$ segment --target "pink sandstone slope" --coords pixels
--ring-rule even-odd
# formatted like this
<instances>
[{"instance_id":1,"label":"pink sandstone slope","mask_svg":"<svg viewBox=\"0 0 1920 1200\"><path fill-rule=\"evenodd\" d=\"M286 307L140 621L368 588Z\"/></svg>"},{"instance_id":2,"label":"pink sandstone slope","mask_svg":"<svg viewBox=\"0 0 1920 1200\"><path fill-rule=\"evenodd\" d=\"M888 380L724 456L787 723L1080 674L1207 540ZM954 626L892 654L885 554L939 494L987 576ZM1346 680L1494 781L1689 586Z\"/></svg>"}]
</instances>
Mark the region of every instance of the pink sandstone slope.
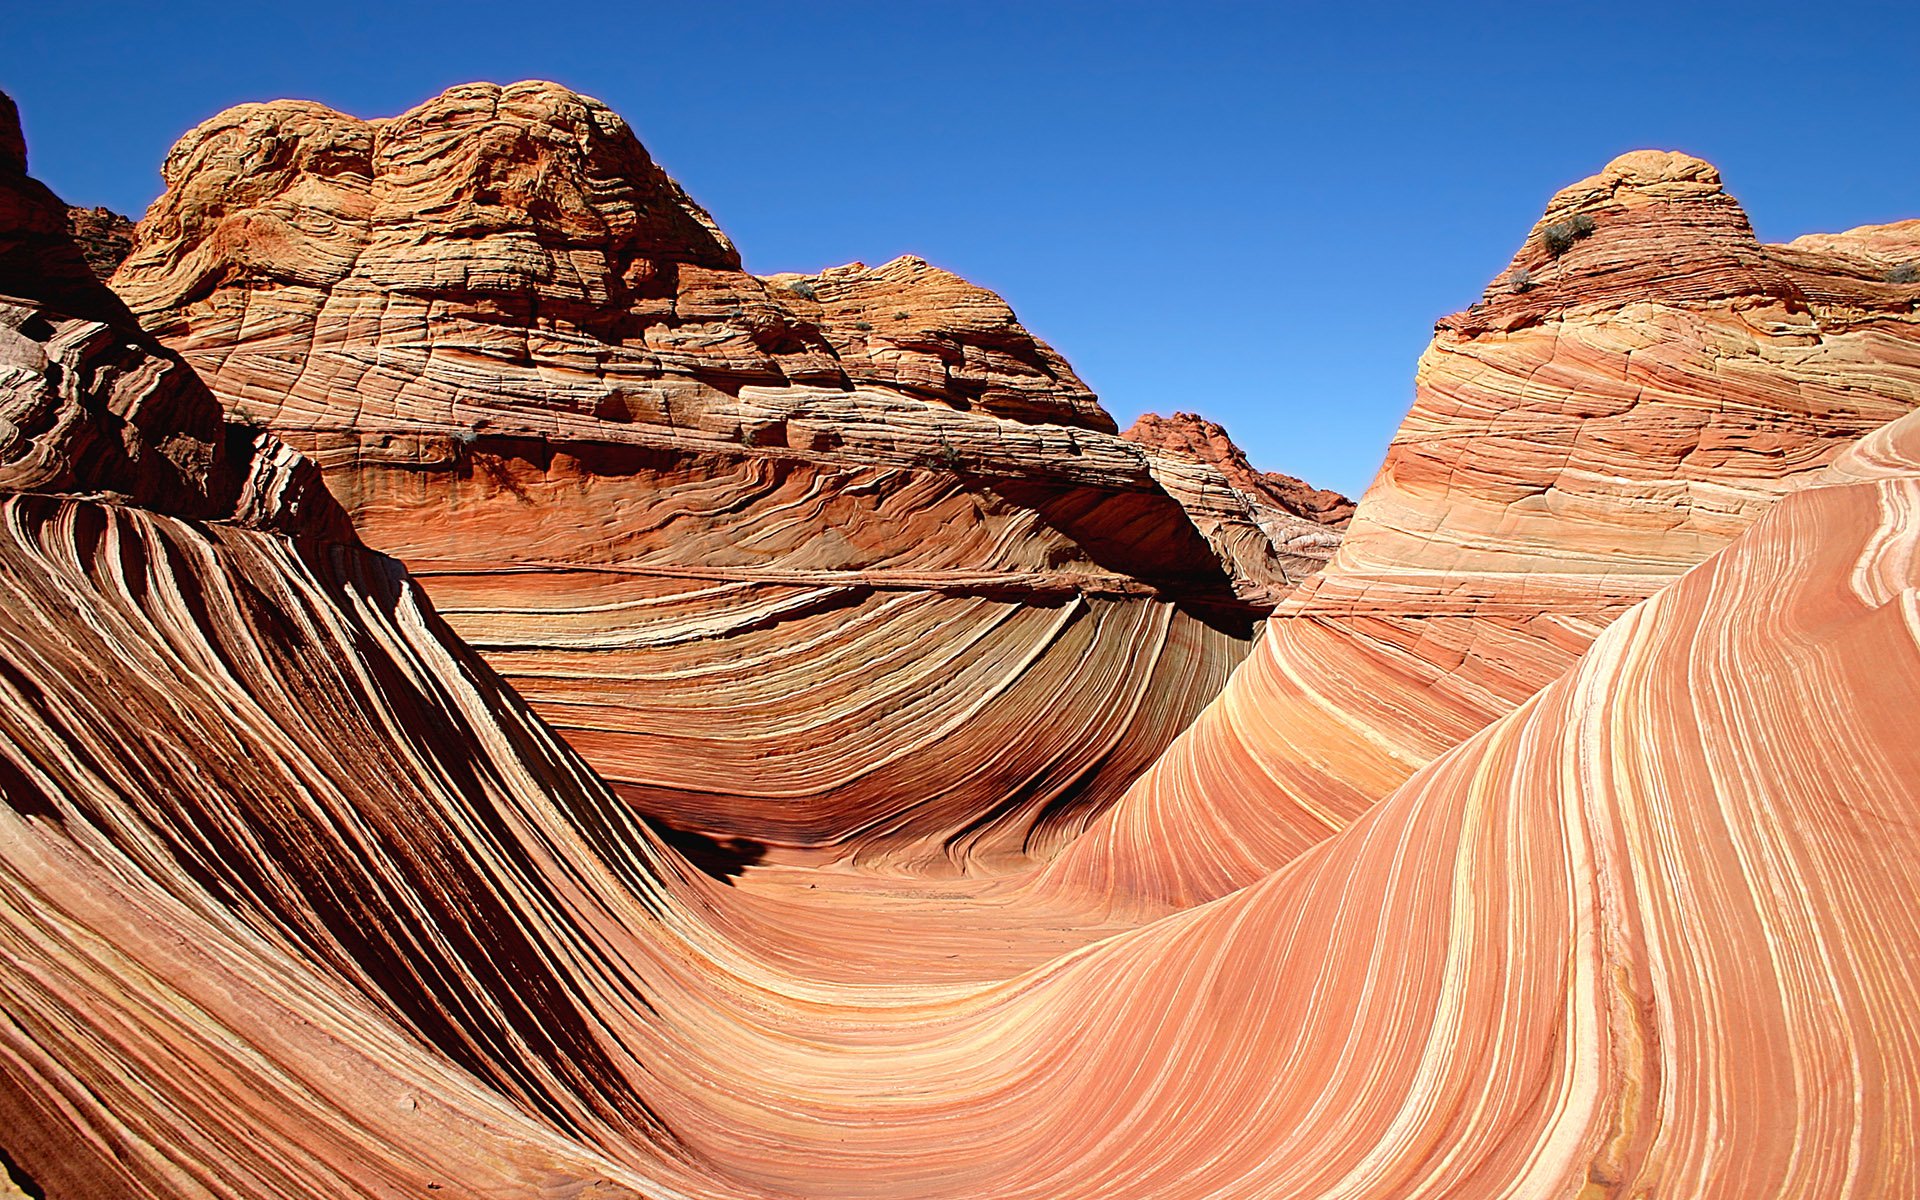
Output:
<instances>
[{"instance_id":1,"label":"pink sandstone slope","mask_svg":"<svg viewBox=\"0 0 1920 1200\"><path fill-rule=\"evenodd\" d=\"M1196 904L1253 882L1351 821L1413 772L1557 678L1609 622L1732 538L1867 431L1920 404L1920 285L1888 283L1882 259L1893 252L1920 254L1914 223L1782 247L1762 246L1711 166L1682 154L1635 152L1556 195L1507 270L1472 308L1442 321L1417 373L1415 401L1329 567L1280 604L1253 654L1189 732L1050 869L1049 885L1152 906ZM1557 253L1549 243L1560 229L1571 238Z\"/></svg>"},{"instance_id":2,"label":"pink sandstone slope","mask_svg":"<svg viewBox=\"0 0 1920 1200\"><path fill-rule=\"evenodd\" d=\"M986 982L832 981L770 960L737 935L740 901L666 847L439 618L400 564L350 542L316 502L277 526L164 511L204 501L9 489L0 506L0 1033L0 1142L25 1179L55 1197L788 1197L1220 1198L1480 1196L1915 1197L1920 978L1920 747L1907 731L1920 695L1920 417L1905 416L1836 446L1719 548L1622 609L1547 684L1384 791L1372 808L1239 892Z\"/></svg>"}]
</instances>

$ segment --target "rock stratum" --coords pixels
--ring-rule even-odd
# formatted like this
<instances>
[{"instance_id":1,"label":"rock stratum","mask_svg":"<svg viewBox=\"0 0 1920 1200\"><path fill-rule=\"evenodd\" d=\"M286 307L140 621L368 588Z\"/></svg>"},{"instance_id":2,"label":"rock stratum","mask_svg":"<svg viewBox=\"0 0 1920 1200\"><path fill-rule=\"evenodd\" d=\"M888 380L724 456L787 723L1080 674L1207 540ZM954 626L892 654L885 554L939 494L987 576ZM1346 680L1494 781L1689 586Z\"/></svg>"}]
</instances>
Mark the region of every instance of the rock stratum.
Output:
<instances>
[{"instance_id":1,"label":"rock stratum","mask_svg":"<svg viewBox=\"0 0 1920 1200\"><path fill-rule=\"evenodd\" d=\"M1065 361L1024 329L1001 299L917 258L761 279L743 271L733 245L612 112L563 88L534 84L462 86L392 120L361 121L306 102L241 105L183 137L114 286L149 328L200 372L236 419L261 426L319 463L368 544L404 559L447 617L625 796L678 829L737 838L780 855L865 857L935 874L1022 864L1051 851L1114 800L1221 686L1271 604L1330 557L1338 537L1196 461L1172 467L1125 439Z\"/></svg>"},{"instance_id":2,"label":"rock stratum","mask_svg":"<svg viewBox=\"0 0 1920 1200\"><path fill-rule=\"evenodd\" d=\"M1255 882L1349 823L1417 770L1566 673L1604 627L1726 544L1864 435L1920 404L1920 321L1915 284L1888 283L1888 263L1920 255L1920 221L1764 247L1710 165L1679 153L1636 152L1557 194L1505 273L1466 311L1441 321L1417 371L1415 401L1330 565L1280 603L1253 655L1188 733L1050 869L1053 884L1154 907L1204 902Z\"/></svg>"},{"instance_id":3,"label":"rock stratum","mask_svg":"<svg viewBox=\"0 0 1920 1200\"><path fill-rule=\"evenodd\" d=\"M83 373L59 437L17 421L0 516L0 1165L49 1197L908 1197L1919 1196L1920 746L1907 732L1920 692L1920 435L1909 337L1920 286L1887 284L1910 235L1885 228L1761 248L1707 166L1676 155L1632 155L1561 195L1495 292L1439 329L1409 418L1331 566L1285 598L1222 694L1139 781L1044 867L1002 878L913 879L852 859L745 867L729 887L663 835L646 803L613 788L434 607L442 586L373 549L366 503L340 507L305 459L270 434L228 424L188 370L96 295L98 336L156 357L176 391L129 419L118 374ZM52 328L77 250L31 229L5 231L0 290ZM42 412L67 371L9 348L6 411ZM296 503L240 505L241 452L305 483ZM0 212L53 213L18 155L0 161Z\"/></svg>"}]
</instances>

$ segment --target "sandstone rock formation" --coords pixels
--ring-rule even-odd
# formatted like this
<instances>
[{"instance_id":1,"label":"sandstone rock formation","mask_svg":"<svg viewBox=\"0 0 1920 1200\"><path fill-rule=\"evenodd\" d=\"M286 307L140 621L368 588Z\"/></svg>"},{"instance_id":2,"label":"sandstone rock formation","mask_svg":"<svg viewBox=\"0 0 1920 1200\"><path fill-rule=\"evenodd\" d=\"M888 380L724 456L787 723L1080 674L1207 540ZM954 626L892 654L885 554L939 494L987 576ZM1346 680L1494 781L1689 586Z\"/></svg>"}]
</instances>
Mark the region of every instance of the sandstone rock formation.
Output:
<instances>
[{"instance_id":1,"label":"sandstone rock formation","mask_svg":"<svg viewBox=\"0 0 1920 1200\"><path fill-rule=\"evenodd\" d=\"M194 517L240 517L263 528L302 523L348 537L346 517L326 494L313 467L275 443L225 425L220 404L190 369L145 334L117 298L95 278L67 231L67 207L27 174L27 159L12 101L0 93L0 491L98 494Z\"/></svg>"},{"instance_id":2,"label":"sandstone rock formation","mask_svg":"<svg viewBox=\"0 0 1920 1200\"><path fill-rule=\"evenodd\" d=\"M1526 408L1497 436L1425 540L1461 559L1460 663L1545 636L1517 615L1528 594L1475 598L1493 574L1486 496L1528 462L1530 437L1564 449L1575 531L1602 528L1599 460L1642 488L1704 499L1663 532L1650 505L1561 548L1572 578L1533 593L1559 604L1585 571L1590 600L1540 624L1566 630L1565 671L1377 795L1371 808L1237 894L1036 962L1022 949L1076 916L1009 892L948 908L937 948L868 893L848 892L840 923L789 924L676 855L442 621L401 565L298 519L279 532L159 511L193 494L127 501L6 489L0 510L0 1142L20 1178L59 1200L355 1196L1173 1198L1485 1196L1920 1196L1920 976L1920 745L1908 731L1920 694L1920 415L1896 416L1843 442L1835 360L1877 363L1854 405L1901 408L1903 328L1843 251L1810 250L1788 270L1824 323L1794 357L1772 342L1774 304L1676 303L1554 317L1583 364L1612 323L1658 366L1639 403L1678 410L1682 386L1739 384L1676 467L1632 475L1627 435L1665 446L1619 414L1583 440ZM1423 446L1403 437L1317 601L1380 600L1394 539L1414 598L1442 569L1414 552ZM1274 652L1235 676L1244 753L1278 763L1238 680L1314 684L1301 662ZM1774 418L1751 387L1772 371L1774 403L1808 406L1773 440L1734 439L1736 404L1764 432ZM896 969L849 982L816 969L849 946L888 951ZM1428 359L1416 416L1480 395ZM1225 798L1245 784L1235 759L1187 756L1195 787ZM1400 626L1359 610L1324 622L1332 652ZM1611 615L1599 563L1637 564L1646 597ZM1710 333L1730 356L1704 375L1680 370ZM1437 654L1417 644L1385 655L1416 682ZM1515 561L1556 556L1513 517ZM1458 678L1400 694L1409 706L1469 691ZM114 429L106 399L82 393L91 422ZM1435 345L1462 354L1484 335L1453 332ZM1716 536L1724 543L1688 569L1677 559ZM1347 686L1334 656L1324 696Z\"/></svg>"},{"instance_id":3,"label":"sandstone rock formation","mask_svg":"<svg viewBox=\"0 0 1920 1200\"><path fill-rule=\"evenodd\" d=\"M1685 155L1638 151L1559 193L1483 301L1441 322L1418 370L1415 402L1331 565L1280 605L1252 656L1192 729L1051 870L1050 884L1121 902L1129 895L1148 906L1195 904L1255 882L1350 822L1416 770L1561 676L1603 627L1731 539L1869 430L1920 404L1920 285L1887 282L1886 262L1920 254L1920 222L1763 247L1711 166Z\"/></svg>"},{"instance_id":4,"label":"sandstone rock formation","mask_svg":"<svg viewBox=\"0 0 1920 1200\"><path fill-rule=\"evenodd\" d=\"M1112 800L1192 718L1247 650L1253 621L1330 554L1337 537L1319 525L1268 510L1204 459L1173 466L1119 436L1088 388L993 295L918 259L762 279L742 272L734 247L609 110L552 84L461 86L393 120L363 121L305 102L242 105L183 137L115 285L149 327L199 369L236 419L259 424L320 463L367 543L405 559L446 615L625 796L668 824L785 856L860 856L936 873L1021 865L1049 852Z\"/></svg>"},{"instance_id":5,"label":"sandstone rock formation","mask_svg":"<svg viewBox=\"0 0 1920 1200\"><path fill-rule=\"evenodd\" d=\"M1216 466L1231 486L1287 514L1335 528L1344 528L1351 518L1355 507L1353 501L1334 491L1316 488L1293 476L1256 470L1221 425L1192 412L1176 411L1170 418L1151 413L1142 415L1121 436L1151 450L1163 451Z\"/></svg>"}]
</instances>

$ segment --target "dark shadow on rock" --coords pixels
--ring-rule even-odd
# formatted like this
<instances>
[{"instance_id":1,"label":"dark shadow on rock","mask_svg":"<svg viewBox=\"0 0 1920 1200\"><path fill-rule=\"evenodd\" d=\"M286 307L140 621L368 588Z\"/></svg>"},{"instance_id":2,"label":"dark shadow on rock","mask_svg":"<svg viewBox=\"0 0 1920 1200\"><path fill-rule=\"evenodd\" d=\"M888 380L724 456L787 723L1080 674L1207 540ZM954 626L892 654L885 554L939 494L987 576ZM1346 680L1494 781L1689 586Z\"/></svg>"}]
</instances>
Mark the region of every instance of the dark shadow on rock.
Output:
<instances>
[{"instance_id":1,"label":"dark shadow on rock","mask_svg":"<svg viewBox=\"0 0 1920 1200\"><path fill-rule=\"evenodd\" d=\"M677 829L654 817L643 816L644 823L664 842L677 851L692 865L707 875L731 886L731 880L766 857L767 844L749 838L737 836L721 838L688 830Z\"/></svg>"}]
</instances>

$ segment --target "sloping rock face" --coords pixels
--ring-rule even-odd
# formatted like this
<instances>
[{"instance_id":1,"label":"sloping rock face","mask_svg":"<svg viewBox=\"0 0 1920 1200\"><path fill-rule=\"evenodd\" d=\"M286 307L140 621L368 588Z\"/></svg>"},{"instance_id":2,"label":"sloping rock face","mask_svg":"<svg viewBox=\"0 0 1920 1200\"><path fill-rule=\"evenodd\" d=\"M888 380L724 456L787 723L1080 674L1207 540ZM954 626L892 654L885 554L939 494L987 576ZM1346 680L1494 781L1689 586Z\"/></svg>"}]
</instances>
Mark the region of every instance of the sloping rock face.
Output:
<instances>
[{"instance_id":1,"label":"sloping rock face","mask_svg":"<svg viewBox=\"0 0 1920 1200\"><path fill-rule=\"evenodd\" d=\"M1045 855L1113 800L1218 689L1249 646L1253 621L1325 558L1334 539L1316 525L1301 546L1267 533L1256 504L1205 462L1169 471L1125 439L1060 356L1026 332L1000 299L918 259L763 279L744 273L732 245L610 111L551 84L461 86L393 120L362 121L304 102L241 105L182 138L115 286L151 329L201 371L236 419L257 423L319 462L367 543L405 559L441 610L630 799L677 829L723 834L775 855L851 857L935 872L1016 866Z\"/></svg>"},{"instance_id":2,"label":"sloping rock face","mask_svg":"<svg viewBox=\"0 0 1920 1200\"><path fill-rule=\"evenodd\" d=\"M1256 881L1348 823L1417 769L1559 677L1607 623L1724 544L1866 432L1920 404L1920 283L1890 283L1887 263L1920 256L1920 222L1763 247L1711 166L1682 154L1637 151L1559 193L1483 301L1440 323L1418 370L1416 400L1330 566L1281 604L1250 660L1188 734L1053 868L1053 884L1152 905L1200 903Z\"/></svg>"},{"instance_id":3,"label":"sloping rock face","mask_svg":"<svg viewBox=\"0 0 1920 1200\"><path fill-rule=\"evenodd\" d=\"M8 491L0 501L0 1142L21 1176L60 1200L370 1196L1095 1198L1517 1196L1877 1197L1918 1195L1920 951L1920 740L1920 416L1908 415L1835 450L1717 552L1618 615L1552 682L1388 790L1371 810L1240 892L1034 966L955 907L962 934L934 953L973 959L978 980L927 982L917 932L870 917L862 936L892 949L900 970L849 984L757 950L754 912L666 847L439 619L399 563L299 526L287 535L110 500ZM1030 909L1028 938L1072 915ZM795 941L839 932L788 926Z\"/></svg>"},{"instance_id":4,"label":"sloping rock face","mask_svg":"<svg viewBox=\"0 0 1920 1200\"><path fill-rule=\"evenodd\" d=\"M1352 504L1335 493L1312 489L1297 479L1255 471L1221 426L1192 414L1180 413L1170 420L1149 414L1136 421L1121 437L1143 447L1153 478L1175 498L1216 548L1228 547L1228 558L1262 564L1277 552L1284 579L1295 583L1323 567L1341 543L1336 530L1350 516Z\"/></svg>"}]
</instances>

